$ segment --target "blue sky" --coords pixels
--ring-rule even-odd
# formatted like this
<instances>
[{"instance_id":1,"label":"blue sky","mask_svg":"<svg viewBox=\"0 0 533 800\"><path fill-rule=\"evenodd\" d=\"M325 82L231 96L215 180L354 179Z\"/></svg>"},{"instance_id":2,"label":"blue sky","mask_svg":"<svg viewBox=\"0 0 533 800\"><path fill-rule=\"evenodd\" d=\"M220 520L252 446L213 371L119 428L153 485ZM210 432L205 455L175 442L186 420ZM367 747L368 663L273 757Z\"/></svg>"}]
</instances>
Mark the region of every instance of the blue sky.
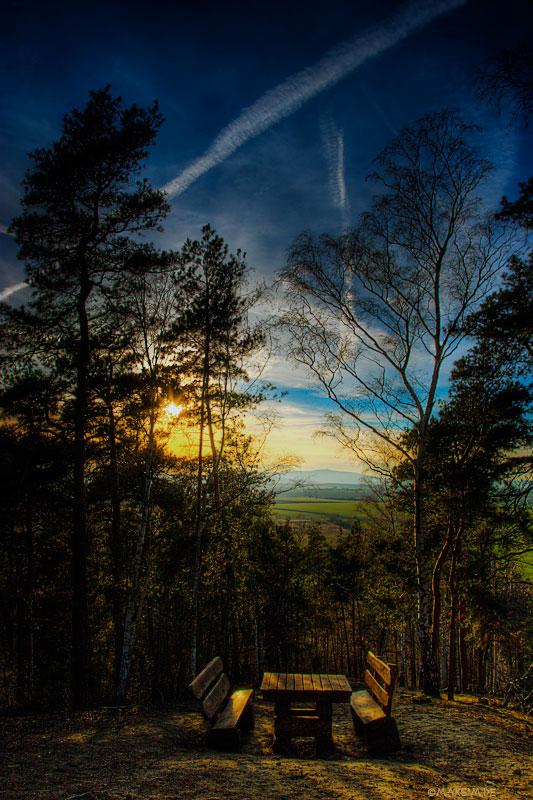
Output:
<instances>
[{"instance_id":1,"label":"blue sky","mask_svg":"<svg viewBox=\"0 0 533 800\"><path fill-rule=\"evenodd\" d=\"M89 91L107 84L129 104L147 105L157 98L166 121L148 163L147 175L154 185L173 187L172 208L161 244L178 247L186 236L196 237L207 221L235 248L243 247L258 275L270 280L283 263L288 242L305 229L336 232L366 206L373 188L365 181L374 157L398 130L430 111L452 106L483 126L482 147L498 168L486 191L487 203L495 208L502 194L514 195L517 181L533 173L530 140L522 130L508 126L508 117L482 103L471 91L476 72L496 50L517 45L533 30L533 5L526 0L432 0L406 3L395 0L335 0L231 2L102 2L80 3L4 2L0 55L1 82L0 125L0 231L18 211L20 185L32 148L48 145L58 136L63 113L85 104ZM281 388L291 389L284 410L288 425L282 438L300 429L294 443L309 441L324 406L280 358L271 366L271 376ZM22 265L17 262L15 245L5 233L0 233L0 292L22 280ZM302 453L308 467L348 468L349 462L322 443ZM183 176L198 175L183 191ZM22 293L10 295L12 303L22 299Z\"/></svg>"}]
</instances>

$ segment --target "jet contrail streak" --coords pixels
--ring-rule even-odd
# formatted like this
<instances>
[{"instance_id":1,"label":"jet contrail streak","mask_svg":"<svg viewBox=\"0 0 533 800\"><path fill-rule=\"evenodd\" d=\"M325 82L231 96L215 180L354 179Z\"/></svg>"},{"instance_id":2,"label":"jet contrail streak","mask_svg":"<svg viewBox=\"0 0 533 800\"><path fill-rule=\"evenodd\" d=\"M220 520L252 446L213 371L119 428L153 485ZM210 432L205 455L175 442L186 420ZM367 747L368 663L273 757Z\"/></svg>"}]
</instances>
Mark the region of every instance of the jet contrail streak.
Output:
<instances>
[{"instance_id":1,"label":"jet contrail streak","mask_svg":"<svg viewBox=\"0 0 533 800\"><path fill-rule=\"evenodd\" d=\"M386 51L440 16L466 4L467 0L416 0L403 6L386 21L365 31L333 48L314 64L291 76L263 95L220 132L203 155L191 163L182 173L162 187L170 197L178 196L203 174L220 163L246 142L262 133L280 120L292 114L314 96L336 84L368 60Z\"/></svg>"},{"instance_id":2,"label":"jet contrail streak","mask_svg":"<svg viewBox=\"0 0 533 800\"><path fill-rule=\"evenodd\" d=\"M344 138L343 131L339 131L338 135L338 139L336 179L336 184L338 188L339 203L342 213L343 228L347 228L350 207L347 192L345 178L344 155Z\"/></svg>"},{"instance_id":3,"label":"jet contrail streak","mask_svg":"<svg viewBox=\"0 0 533 800\"><path fill-rule=\"evenodd\" d=\"M28 284L24 282L21 282L6 288L0 292L0 301L4 301L13 294L23 289L28 287Z\"/></svg>"},{"instance_id":4,"label":"jet contrail streak","mask_svg":"<svg viewBox=\"0 0 533 800\"><path fill-rule=\"evenodd\" d=\"M324 118L321 122L320 127L328 168L333 200L333 204L341 210L343 228L347 228L350 209L350 205L346 187L344 161L344 138L343 131L338 129L333 120Z\"/></svg>"}]
</instances>

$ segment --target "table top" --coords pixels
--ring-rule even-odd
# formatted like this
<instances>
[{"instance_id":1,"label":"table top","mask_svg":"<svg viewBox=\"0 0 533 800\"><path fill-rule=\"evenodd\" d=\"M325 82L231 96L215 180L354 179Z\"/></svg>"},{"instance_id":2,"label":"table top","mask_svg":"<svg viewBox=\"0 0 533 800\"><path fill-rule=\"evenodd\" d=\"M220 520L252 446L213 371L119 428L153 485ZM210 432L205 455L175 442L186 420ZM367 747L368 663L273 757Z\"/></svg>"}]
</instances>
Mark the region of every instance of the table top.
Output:
<instances>
[{"instance_id":1,"label":"table top","mask_svg":"<svg viewBox=\"0 0 533 800\"><path fill-rule=\"evenodd\" d=\"M264 698L268 700L294 702L292 701L309 702L349 702L352 689L345 675L308 674L294 673L264 673L261 689Z\"/></svg>"}]
</instances>

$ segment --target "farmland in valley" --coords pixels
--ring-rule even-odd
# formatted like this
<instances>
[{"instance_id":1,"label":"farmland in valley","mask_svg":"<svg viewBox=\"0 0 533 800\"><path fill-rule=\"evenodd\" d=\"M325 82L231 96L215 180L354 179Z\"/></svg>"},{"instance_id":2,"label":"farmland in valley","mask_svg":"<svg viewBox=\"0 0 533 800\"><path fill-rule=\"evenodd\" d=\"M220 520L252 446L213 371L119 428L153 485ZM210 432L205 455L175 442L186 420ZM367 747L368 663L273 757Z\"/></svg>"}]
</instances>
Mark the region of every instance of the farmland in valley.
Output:
<instances>
[{"instance_id":1,"label":"farmland in valley","mask_svg":"<svg viewBox=\"0 0 533 800\"><path fill-rule=\"evenodd\" d=\"M312 523L318 523L327 532L333 529L337 532L339 527L346 530L350 530L354 518L365 516L366 504L366 493L361 487L355 486L350 487L333 485L329 487L324 486L305 488L300 488L278 493L273 510L277 521L290 520L293 524L300 525Z\"/></svg>"}]
</instances>

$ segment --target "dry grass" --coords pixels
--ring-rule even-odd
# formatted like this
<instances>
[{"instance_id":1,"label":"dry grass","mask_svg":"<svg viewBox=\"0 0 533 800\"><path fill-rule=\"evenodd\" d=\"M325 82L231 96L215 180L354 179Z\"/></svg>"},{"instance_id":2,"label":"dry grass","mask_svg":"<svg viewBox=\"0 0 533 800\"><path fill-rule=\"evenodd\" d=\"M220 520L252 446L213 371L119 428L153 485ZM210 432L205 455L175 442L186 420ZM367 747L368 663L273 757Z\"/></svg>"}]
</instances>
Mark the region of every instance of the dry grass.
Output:
<instances>
[{"instance_id":1,"label":"dry grass","mask_svg":"<svg viewBox=\"0 0 533 800\"><path fill-rule=\"evenodd\" d=\"M394 710L404 749L387 757L369 759L363 745L354 738L348 706L336 706L334 718L335 753L327 759L316 757L312 740L297 740L291 757L272 756L272 706L256 698L256 730L245 738L242 754L225 754L207 750L204 744L204 724L194 704L184 703L173 709L133 709L114 716L104 709L86 714L3 717L4 750L0 772L0 794L7 800L224 800L390 800L411 800L428 796L428 791L481 788L491 789L498 800L533 797L533 721L494 703L482 705L473 698L462 697L452 704L444 700L423 704L414 703L412 693L399 691Z\"/></svg>"}]
</instances>

